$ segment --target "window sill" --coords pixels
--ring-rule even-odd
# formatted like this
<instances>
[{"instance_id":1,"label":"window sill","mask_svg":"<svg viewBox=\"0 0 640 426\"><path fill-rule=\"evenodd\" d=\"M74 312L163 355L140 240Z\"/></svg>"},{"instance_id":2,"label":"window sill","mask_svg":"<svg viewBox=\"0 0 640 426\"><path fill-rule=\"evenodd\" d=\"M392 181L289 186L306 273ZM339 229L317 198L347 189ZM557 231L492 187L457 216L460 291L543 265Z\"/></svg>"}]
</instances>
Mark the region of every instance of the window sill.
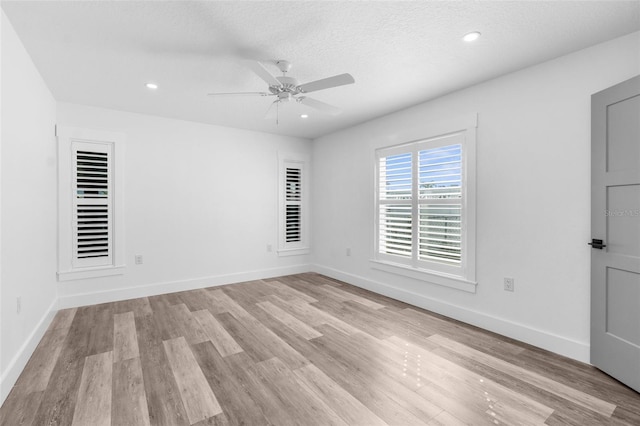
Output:
<instances>
[{"instance_id":1,"label":"window sill","mask_svg":"<svg viewBox=\"0 0 640 426\"><path fill-rule=\"evenodd\" d=\"M452 288L475 294L476 290L477 282L468 280L462 277L416 268L406 265L384 261L376 260L370 260L371 267L378 270L407 277L414 279Z\"/></svg>"},{"instance_id":2,"label":"window sill","mask_svg":"<svg viewBox=\"0 0 640 426\"><path fill-rule=\"evenodd\" d=\"M123 275L125 271L126 265L119 265L121 266L109 267L87 268L59 272L57 273L58 281L68 281L84 279L119 275Z\"/></svg>"},{"instance_id":3,"label":"window sill","mask_svg":"<svg viewBox=\"0 0 640 426\"><path fill-rule=\"evenodd\" d=\"M310 249L307 247L303 247L305 248L285 249L281 249L277 250L278 256L283 257L288 256L305 255L310 253Z\"/></svg>"}]
</instances>

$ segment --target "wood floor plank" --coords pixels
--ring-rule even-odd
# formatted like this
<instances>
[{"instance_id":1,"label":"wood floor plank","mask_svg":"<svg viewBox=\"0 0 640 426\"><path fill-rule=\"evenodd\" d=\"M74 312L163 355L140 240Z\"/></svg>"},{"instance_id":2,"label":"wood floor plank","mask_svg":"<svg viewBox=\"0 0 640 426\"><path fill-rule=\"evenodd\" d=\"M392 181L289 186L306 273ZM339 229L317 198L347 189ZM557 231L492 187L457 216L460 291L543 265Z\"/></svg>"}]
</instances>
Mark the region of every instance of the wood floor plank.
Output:
<instances>
[{"instance_id":1,"label":"wood floor plank","mask_svg":"<svg viewBox=\"0 0 640 426\"><path fill-rule=\"evenodd\" d=\"M224 328L228 331L230 335L243 349L254 362L262 361L270 358L274 356L267 346L258 338L244 325L228 312L216 315L217 319Z\"/></svg>"},{"instance_id":2,"label":"wood floor plank","mask_svg":"<svg viewBox=\"0 0 640 426\"><path fill-rule=\"evenodd\" d=\"M113 316L114 316L112 304L100 304L95 307L95 322L103 325L100 327L92 327L91 324L86 324L90 329L87 351L87 355L93 355L113 351L113 342L114 330Z\"/></svg>"},{"instance_id":3,"label":"wood floor plank","mask_svg":"<svg viewBox=\"0 0 640 426\"><path fill-rule=\"evenodd\" d=\"M172 321L179 326L178 327L180 335L185 337L185 338L189 344L193 344L202 343L210 338L193 316L191 312L185 304L181 303L180 304L174 305L169 308L172 316Z\"/></svg>"},{"instance_id":4,"label":"wood floor plank","mask_svg":"<svg viewBox=\"0 0 640 426\"><path fill-rule=\"evenodd\" d=\"M114 303L113 310L114 314L118 314L130 312L133 312L134 316L137 317L149 315L154 314L147 296L142 298L131 299L115 302Z\"/></svg>"},{"instance_id":5,"label":"wood floor plank","mask_svg":"<svg viewBox=\"0 0 640 426\"><path fill-rule=\"evenodd\" d=\"M510 339L495 334L436 314L413 307L407 307L400 312L407 317L413 318L420 322L422 327L430 330L430 335L435 334L444 334L449 336L466 345L482 351L498 355L503 354L511 356L517 356L524 351L523 345Z\"/></svg>"},{"instance_id":6,"label":"wood floor plank","mask_svg":"<svg viewBox=\"0 0 640 426\"><path fill-rule=\"evenodd\" d=\"M293 298L286 300L277 295L270 295L266 300L286 311L305 323L306 323L313 327L327 323L326 322L319 310L303 300L298 298ZM352 329L355 333L358 330Z\"/></svg>"},{"instance_id":7,"label":"wood floor plank","mask_svg":"<svg viewBox=\"0 0 640 426\"><path fill-rule=\"evenodd\" d=\"M197 289L195 290L182 292L178 293L178 298L188 307L191 312L207 309L211 310L213 314L225 312L224 308L216 304L214 299L210 296L210 292L206 289Z\"/></svg>"},{"instance_id":8,"label":"wood floor plank","mask_svg":"<svg viewBox=\"0 0 640 426\"><path fill-rule=\"evenodd\" d=\"M154 313L161 312L173 305L183 303L179 296L175 293L167 293L169 294L156 295L148 297L149 304L151 308Z\"/></svg>"},{"instance_id":9,"label":"wood floor plank","mask_svg":"<svg viewBox=\"0 0 640 426\"><path fill-rule=\"evenodd\" d=\"M364 405L345 390L313 364L294 370L294 373L303 385L313 392L328 406L332 407L335 412L339 416L349 425L359 425L366 426L385 425L387 424Z\"/></svg>"},{"instance_id":10,"label":"wood floor plank","mask_svg":"<svg viewBox=\"0 0 640 426\"><path fill-rule=\"evenodd\" d=\"M277 306L267 301L268 302L263 302L257 303L258 306L271 315L286 326L290 328L295 332L299 334L304 338L308 340L322 336L318 331L311 327Z\"/></svg>"},{"instance_id":11,"label":"wood floor plank","mask_svg":"<svg viewBox=\"0 0 640 426\"><path fill-rule=\"evenodd\" d=\"M12 391L0 408L0 425L5 425L9 426L18 425L37 425L34 420L44 395L44 391L22 394Z\"/></svg>"},{"instance_id":12,"label":"wood floor plank","mask_svg":"<svg viewBox=\"0 0 640 426\"><path fill-rule=\"evenodd\" d=\"M247 365L245 358L239 356L246 354L242 353L228 357L225 360L236 374L239 381L250 397L263 413L269 424L281 426L298 425L302 424L287 413L288 406L288 402L282 399L278 393L271 387L267 385L255 371L250 368L251 365Z\"/></svg>"},{"instance_id":13,"label":"wood floor plank","mask_svg":"<svg viewBox=\"0 0 640 426\"><path fill-rule=\"evenodd\" d=\"M326 285L321 285L322 290L332 295L338 300L345 301L353 301L361 304L375 310L384 308L385 306L381 304L360 296L356 294L343 290L334 286Z\"/></svg>"},{"instance_id":14,"label":"wood floor plank","mask_svg":"<svg viewBox=\"0 0 640 426\"><path fill-rule=\"evenodd\" d=\"M227 356L242 352L243 348L235 341L227 331L214 317L209 310L203 310L199 311L193 312L193 316L200 325L221 356Z\"/></svg>"},{"instance_id":15,"label":"wood floor plank","mask_svg":"<svg viewBox=\"0 0 640 426\"><path fill-rule=\"evenodd\" d=\"M300 384L297 378L285 364L276 357L256 364L248 369L257 374L266 386L279 396L281 400L285 402L287 415L297 424L305 424L312 418L317 424L347 426L347 424L335 413L333 409L326 405L320 397L313 392L307 387Z\"/></svg>"},{"instance_id":16,"label":"wood floor plank","mask_svg":"<svg viewBox=\"0 0 640 426\"><path fill-rule=\"evenodd\" d=\"M404 385L400 369L394 369L390 364L387 358L379 358L380 350L372 351L370 342L366 341L363 333L346 336L326 326L321 326L323 337L312 340L313 344L324 354L328 355L336 361L349 365L358 364L358 370L350 373L348 382L338 377L334 369L330 372L314 361L322 370L360 400L371 410L388 423L402 422L408 424L420 424L440 413L441 408L431 403ZM365 397L358 397L356 391L351 382L357 383L356 376L360 382L359 387L363 387L372 391Z\"/></svg>"},{"instance_id":17,"label":"wood floor plank","mask_svg":"<svg viewBox=\"0 0 640 426\"><path fill-rule=\"evenodd\" d=\"M577 382L585 385L585 391L598 398L605 399L616 405L621 404L626 406L633 412L637 413L637 419L636 423L640 424L640 399L637 392L630 389L621 391L618 383L609 376L592 366L532 347L527 347L524 351L516 356L508 358L502 357L502 359L536 373L546 375L573 388ZM613 412L619 411L620 406Z\"/></svg>"},{"instance_id":18,"label":"wood floor plank","mask_svg":"<svg viewBox=\"0 0 640 426\"><path fill-rule=\"evenodd\" d=\"M223 358L210 340L196 345L192 346L193 353L205 376L210 386L216 395L223 412L230 423L236 425L257 425L269 423L260 407L251 397L251 393L243 378L242 372L245 368L235 368L228 362L228 358ZM252 364L245 361L247 365ZM235 354L229 357L234 358Z\"/></svg>"},{"instance_id":19,"label":"wood floor plank","mask_svg":"<svg viewBox=\"0 0 640 426\"><path fill-rule=\"evenodd\" d=\"M287 284L299 291L319 301L319 302L325 300L330 296L320 288L320 285L311 282L306 275L297 278L293 277L288 277L279 279L284 283Z\"/></svg>"},{"instance_id":20,"label":"wood floor plank","mask_svg":"<svg viewBox=\"0 0 640 426\"><path fill-rule=\"evenodd\" d=\"M255 280L222 287L222 290L235 301L245 308L254 304L262 301L267 297L276 293L276 289L267 285L263 280Z\"/></svg>"},{"instance_id":21,"label":"wood floor plank","mask_svg":"<svg viewBox=\"0 0 640 426\"><path fill-rule=\"evenodd\" d=\"M288 311L313 327L314 327L324 324L329 325L345 334L350 335L360 332L360 330L353 326L318 308L307 303L300 299L294 299L284 300L274 295L270 300L275 304Z\"/></svg>"},{"instance_id":22,"label":"wood floor plank","mask_svg":"<svg viewBox=\"0 0 640 426\"><path fill-rule=\"evenodd\" d=\"M243 327L238 327L235 323L221 314L217 317L222 320L225 327L244 350L249 351L249 347L253 348L253 353L259 357L256 361L263 361L272 357L278 357L286 363L292 368L297 368L304 365L308 362L272 331L266 327L239 304L221 291L215 292L214 296L227 305L229 314ZM236 331L237 335L232 332L232 328Z\"/></svg>"},{"instance_id":23,"label":"wood floor plank","mask_svg":"<svg viewBox=\"0 0 640 426\"><path fill-rule=\"evenodd\" d=\"M474 360L442 347L430 350L434 353L480 375L485 378L500 384L511 390L512 393L523 395L554 409L553 414L546 420L546 424L584 425L597 424L608 424L612 425L623 424L635 424L634 422L618 423L611 418L604 416L558 396L552 393L525 382L517 378L499 371ZM561 419L558 423L555 419Z\"/></svg>"},{"instance_id":24,"label":"wood floor plank","mask_svg":"<svg viewBox=\"0 0 640 426\"><path fill-rule=\"evenodd\" d=\"M68 328L49 328L44 335L26 366L24 372L14 386L15 391L25 394L36 392L45 391L54 368L58 360L63 347L64 342L68 333Z\"/></svg>"},{"instance_id":25,"label":"wood floor plank","mask_svg":"<svg viewBox=\"0 0 640 426\"><path fill-rule=\"evenodd\" d=\"M70 327L74 317L75 317L78 308L71 308L67 309L59 310L54 317L51 324L50 323L49 329L58 329L60 328L67 329Z\"/></svg>"},{"instance_id":26,"label":"wood floor plank","mask_svg":"<svg viewBox=\"0 0 640 426\"><path fill-rule=\"evenodd\" d=\"M426 425L433 426L466 426L467 424L457 418L449 413L444 411L438 415L430 420Z\"/></svg>"},{"instance_id":27,"label":"wood floor plank","mask_svg":"<svg viewBox=\"0 0 640 426\"><path fill-rule=\"evenodd\" d=\"M47 387L37 411L33 425L71 425L82 373L90 339L92 325L95 327L97 310L92 307L78 308L74 316L63 344L62 350L51 374Z\"/></svg>"},{"instance_id":28,"label":"wood floor plank","mask_svg":"<svg viewBox=\"0 0 640 426\"><path fill-rule=\"evenodd\" d=\"M126 313L116 314L114 316L114 362L117 362L134 358L139 357L139 351L134 317L134 313L131 311Z\"/></svg>"},{"instance_id":29,"label":"wood floor plank","mask_svg":"<svg viewBox=\"0 0 640 426\"><path fill-rule=\"evenodd\" d=\"M81 379L77 400L72 423L72 426L111 426L111 410L113 353L111 351L86 357Z\"/></svg>"},{"instance_id":30,"label":"wood floor plank","mask_svg":"<svg viewBox=\"0 0 640 426\"><path fill-rule=\"evenodd\" d=\"M216 305L222 307L224 311L229 313L233 315L234 317L239 318L250 316L248 312L243 307L230 297L221 289L216 289L214 290L210 290L209 293L210 297L215 301Z\"/></svg>"},{"instance_id":31,"label":"wood floor plank","mask_svg":"<svg viewBox=\"0 0 640 426\"><path fill-rule=\"evenodd\" d=\"M443 357L402 340L394 336L382 343L392 342L399 351L406 348L420 357L423 373L428 373L423 377L443 388L455 388L457 393L466 394L465 400L469 405L477 402L480 413L487 411L487 402L491 399L492 416L498 415L505 419L507 423L520 423L524 421L531 423L542 423L549 417L553 409L526 396L514 392L510 389L454 363ZM510 407L517 407L517 410L511 410ZM499 407L504 407L504 414Z\"/></svg>"},{"instance_id":32,"label":"wood floor plank","mask_svg":"<svg viewBox=\"0 0 640 426\"><path fill-rule=\"evenodd\" d=\"M182 426L190 424L183 405L177 385L168 363L162 342L162 331L157 317L162 313L157 313L152 315L136 319L136 326L144 385L151 425L166 426Z\"/></svg>"},{"instance_id":33,"label":"wood floor plank","mask_svg":"<svg viewBox=\"0 0 640 426\"><path fill-rule=\"evenodd\" d=\"M189 420L191 424L198 422L221 413L221 408L216 398L196 360L185 338L180 336L180 338L164 341L163 343L171 369L174 375Z\"/></svg>"},{"instance_id":34,"label":"wood floor plank","mask_svg":"<svg viewBox=\"0 0 640 426\"><path fill-rule=\"evenodd\" d=\"M383 339L393 335L392 331L385 327L380 327L379 322L373 322L356 309L350 306L348 301L341 302L332 298L328 298L314 305L317 307L317 308L328 313L335 318L355 328L361 332L364 332L376 338Z\"/></svg>"},{"instance_id":35,"label":"wood floor plank","mask_svg":"<svg viewBox=\"0 0 640 426\"><path fill-rule=\"evenodd\" d=\"M278 295L286 300L290 299L295 298L302 300L308 303L315 303L319 301L317 299L305 293L300 291L277 280L270 280L268 281L263 281L264 285L274 290L276 295Z\"/></svg>"},{"instance_id":36,"label":"wood floor plank","mask_svg":"<svg viewBox=\"0 0 640 426\"><path fill-rule=\"evenodd\" d=\"M130 425L149 426L150 422L146 394L144 387L143 376L140 358L132 358L113 363L112 409L111 413L112 425Z\"/></svg>"},{"instance_id":37,"label":"wood floor plank","mask_svg":"<svg viewBox=\"0 0 640 426\"><path fill-rule=\"evenodd\" d=\"M583 392L578 391L563 384L541 375L524 369L482 352L468 347L446 338L440 335L434 335L429 338L432 342L464 355L471 357L477 361L511 375L531 384L545 389L565 399L573 402L608 417L612 415L616 407L615 405L594 397Z\"/></svg>"},{"instance_id":38,"label":"wood floor plank","mask_svg":"<svg viewBox=\"0 0 640 426\"><path fill-rule=\"evenodd\" d=\"M217 415L203 420L194 424L193 426L228 426L231 424L224 413L222 413Z\"/></svg>"}]
</instances>

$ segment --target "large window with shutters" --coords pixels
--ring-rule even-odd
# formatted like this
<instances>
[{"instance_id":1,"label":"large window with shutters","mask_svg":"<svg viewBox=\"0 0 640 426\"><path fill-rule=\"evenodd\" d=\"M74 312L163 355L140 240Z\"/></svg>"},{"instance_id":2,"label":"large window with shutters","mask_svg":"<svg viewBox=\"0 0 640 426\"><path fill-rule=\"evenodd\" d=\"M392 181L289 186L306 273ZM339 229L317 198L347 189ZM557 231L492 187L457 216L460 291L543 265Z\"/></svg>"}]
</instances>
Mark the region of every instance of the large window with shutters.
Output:
<instances>
[{"instance_id":1,"label":"large window with shutters","mask_svg":"<svg viewBox=\"0 0 640 426\"><path fill-rule=\"evenodd\" d=\"M283 256L305 254L309 253L308 230L308 180L309 176L307 156L296 154L286 154L280 153L279 158L279 234L278 255Z\"/></svg>"},{"instance_id":2,"label":"large window with shutters","mask_svg":"<svg viewBox=\"0 0 640 426\"><path fill-rule=\"evenodd\" d=\"M59 164L59 263L58 276L60 280L67 280L96 277L123 273L124 264L122 208L122 152L123 134L113 133L66 127L57 128Z\"/></svg>"},{"instance_id":3,"label":"large window with shutters","mask_svg":"<svg viewBox=\"0 0 640 426\"><path fill-rule=\"evenodd\" d=\"M375 259L380 263L410 270L413 274L424 273L465 282L474 282L475 275L475 130L463 129L452 133L442 134L399 146L382 148L376 151L376 222Z\"/></svg>"}]
</instances>

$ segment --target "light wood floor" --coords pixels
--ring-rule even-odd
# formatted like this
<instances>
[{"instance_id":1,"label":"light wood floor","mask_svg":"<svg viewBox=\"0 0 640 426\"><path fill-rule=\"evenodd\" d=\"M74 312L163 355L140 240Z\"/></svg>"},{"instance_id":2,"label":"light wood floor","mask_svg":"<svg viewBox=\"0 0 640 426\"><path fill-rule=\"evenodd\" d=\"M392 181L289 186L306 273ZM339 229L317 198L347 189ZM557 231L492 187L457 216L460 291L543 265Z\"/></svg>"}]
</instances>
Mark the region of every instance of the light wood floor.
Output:
<instances>
[{"instance_id":1,"label":"light wood floor","mask_svg":"<svg viewBox=\"0 0 640 426\"><path fill-rule=\"evenodd\" d=\"M304 274L59 311L0 412L0 424L5 425L259 425L478 425L640 425L640 395L589 366L315 274Z\"/></svg>"}]
</instances>

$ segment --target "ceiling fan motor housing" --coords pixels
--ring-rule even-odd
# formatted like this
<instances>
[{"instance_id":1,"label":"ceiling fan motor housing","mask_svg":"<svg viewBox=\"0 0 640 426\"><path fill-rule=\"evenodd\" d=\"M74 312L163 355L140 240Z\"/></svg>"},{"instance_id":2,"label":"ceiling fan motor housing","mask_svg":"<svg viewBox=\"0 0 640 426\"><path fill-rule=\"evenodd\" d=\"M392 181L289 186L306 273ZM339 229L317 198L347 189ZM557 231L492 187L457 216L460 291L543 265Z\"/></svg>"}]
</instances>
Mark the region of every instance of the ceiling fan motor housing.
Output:
<instances>
[{"instance_id":1,"label":"ceiling fan motor housing","mask_svg":"<svg viewBox=\"0 0 640 426\"><path fill-rule=\"evenodd\" d=\"M269 89L273 94L288 93L292 95L295 95L299 93L298 86L298 80L292 77L283 76L279 76L275 78L282 84L279 86L270 86Z\"/></svg>"},{"instance_id":2,"label":"ceiling fan motor housing","mask_svg":"<svg viewBox=\"0 0 640 426\"><path fill-rule=\"evenodd\" d=\"M297 98L294 98L292 93L288 92L282 92L277 94L278 97L278 101L283 102L287 102Z\"/></svg>"}]
</instances>

